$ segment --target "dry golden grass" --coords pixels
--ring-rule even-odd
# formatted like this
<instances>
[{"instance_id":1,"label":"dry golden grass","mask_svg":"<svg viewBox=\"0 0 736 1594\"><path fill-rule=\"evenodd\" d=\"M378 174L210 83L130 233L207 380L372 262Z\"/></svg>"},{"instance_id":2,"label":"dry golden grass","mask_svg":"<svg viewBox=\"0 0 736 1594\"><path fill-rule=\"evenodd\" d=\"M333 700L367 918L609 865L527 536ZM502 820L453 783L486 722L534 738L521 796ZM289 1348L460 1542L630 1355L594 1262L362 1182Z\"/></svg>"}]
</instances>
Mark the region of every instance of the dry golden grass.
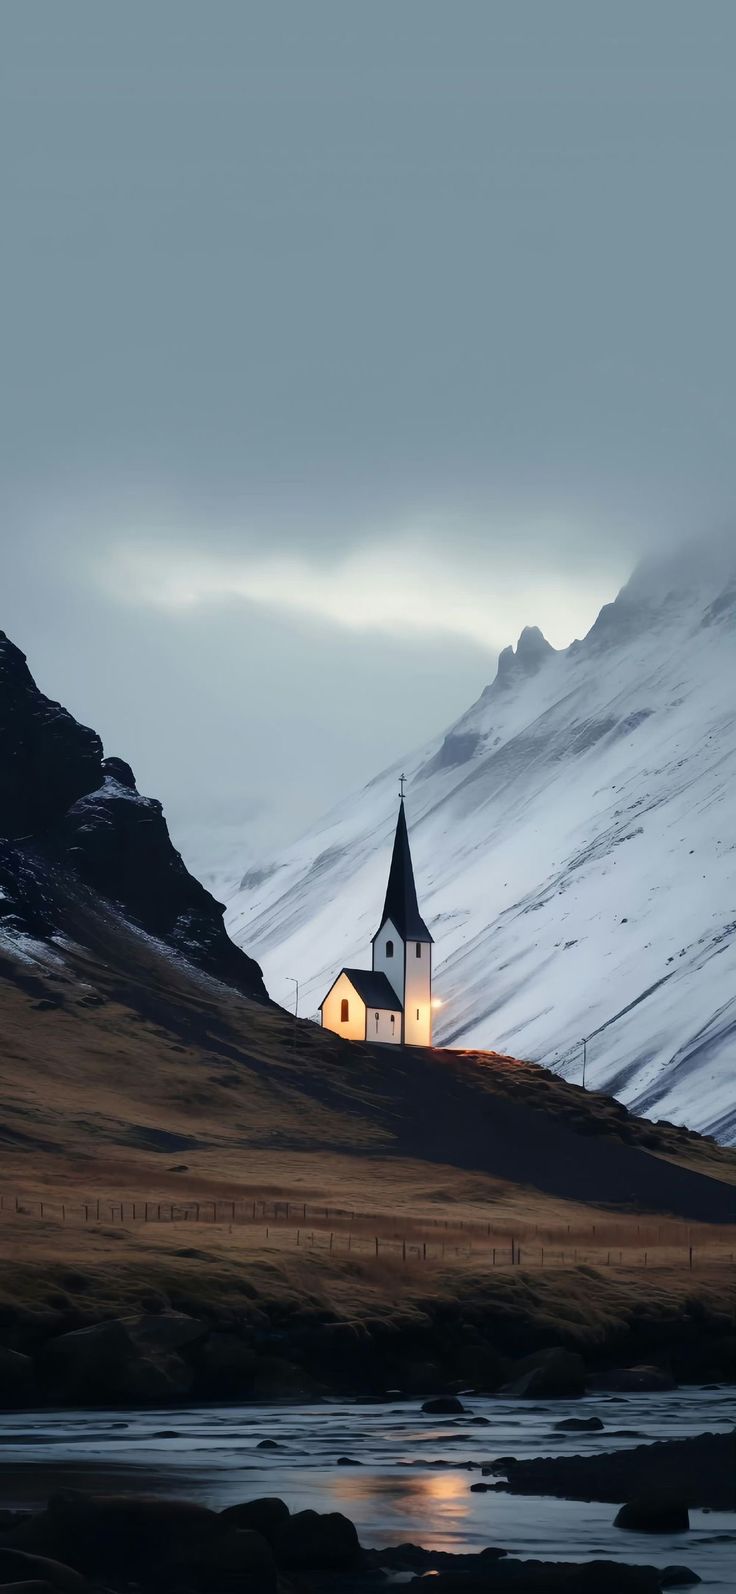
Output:
<instances>
[{"instance_id":1,"label":"dry golden grass","mask_svg":"<svg viewBox=\"0 0 736 1594\"><path fill-rule=\"evenodd\" d=\"M274 1009L264 1009L165 956L145 937L83 905L70 919L63 966L45 973L0 966L0 1094L3 1102L0 1237L5 1296L43 1300L48 1290L76 1294L58 1281L75 1270L88 1280L79 1295L109 1309L150 1285L229 1298L246 1276L250 1289L327 1298L351 1313L471 1290L519 1301L530 1288L538 1305L596 1298L627 1309L654 1289L676 1304L693 1292L725 1291L735 1233L721 1221L734 1211L735 1154L681 1130L638 1122L607 1098L578 1090L536 1067L493 1055L353 1046ZM219 1199L221 1222L142 1223L131 1203L201 1205ZM242 1219L255 1200L259 1222L227 1223L227 1204L235 1202ZM289 1203L288 1221L267 1222L260 1206ZM506 1267L510 1235L522 1246L522 1266ZM695 1272L688 1267L689 1244L695 1245ZM118 1220L120 1199L128 1203L126 1221ZM718 1216L717 1230L698 1220ZM101 1199L101 1223L91 1220Z\"/></svg>"}]
</instances>

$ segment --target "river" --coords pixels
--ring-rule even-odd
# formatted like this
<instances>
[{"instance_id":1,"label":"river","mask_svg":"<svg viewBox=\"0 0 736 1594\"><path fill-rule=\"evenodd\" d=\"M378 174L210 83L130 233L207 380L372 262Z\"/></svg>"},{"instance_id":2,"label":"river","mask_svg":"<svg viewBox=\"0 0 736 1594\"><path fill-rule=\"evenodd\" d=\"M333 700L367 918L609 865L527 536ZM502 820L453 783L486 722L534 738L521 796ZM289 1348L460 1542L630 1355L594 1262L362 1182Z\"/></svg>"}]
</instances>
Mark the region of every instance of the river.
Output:
<instances>
[{"instance_id":1,"label":"river","mask_svg":"<svg viewBox=\"0 0 736 1594\"><path fill-rule=\"evenodd\" d=\"M356 1403L334 1400L309 1405L236 1405L137 1411L47 1411L6 1415L0 1430L0 1503L16 1507L38 1506L57 1487L120 1492L146 1491L194 1499L217 1508L263 1494L282 1496L291 1509L341 1510L355 1522L363 1545L380 1546L410 1541L435 1550L468 1551L494 1544L527 1556L576 1560L600 1556L659 1565L688 1564L712 1590L736 1592L736 1513L691 1510L691 1532L653 1536L614 1529L615 1505L470 1491L482 1463L499 1456L591 1454L648 1441L726 1430L736 1422L736 1390L685 1388L664 1394L602 1395L537 1404L495 1397L467 1397L468 1413L458 1418L425 1416L415 1402ZM605 1423L603 1432L558 1433L553 1425L567 1417L596 1415Z\"/></svg>"}]
</instances>

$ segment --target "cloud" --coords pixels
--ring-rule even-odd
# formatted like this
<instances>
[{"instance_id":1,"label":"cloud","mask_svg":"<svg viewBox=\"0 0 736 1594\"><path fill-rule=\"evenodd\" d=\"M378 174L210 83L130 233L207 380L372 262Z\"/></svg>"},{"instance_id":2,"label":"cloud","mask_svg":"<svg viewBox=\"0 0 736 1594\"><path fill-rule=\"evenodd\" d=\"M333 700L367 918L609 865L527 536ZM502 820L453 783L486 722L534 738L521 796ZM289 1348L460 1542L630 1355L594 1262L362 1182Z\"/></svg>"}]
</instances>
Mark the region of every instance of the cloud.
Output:
<instances>
[{"instance_id":1,"label":"cloud","mask_svg":"<svg viewBox=\"0 0 736 1594\"><path fill-rule=\"evenodd\" d=\"M416 528L398 537L364 540L338 557L281 552L265 556L201 551L186 545L126 544L116 546L98 565L97 577L117 599L180 614L243 603L283 612L348 631L408 637L458 636L492 653L516 638L525 624L539 624L554 646L564 646L588 629L599 609L628 572L625 557L572 574L555 569L553 527L547 539L550 550L545 560L518 559L519 538L508 537L508 551L456 559L451 535L431 536Z\"/></svg>"}]
</instances>

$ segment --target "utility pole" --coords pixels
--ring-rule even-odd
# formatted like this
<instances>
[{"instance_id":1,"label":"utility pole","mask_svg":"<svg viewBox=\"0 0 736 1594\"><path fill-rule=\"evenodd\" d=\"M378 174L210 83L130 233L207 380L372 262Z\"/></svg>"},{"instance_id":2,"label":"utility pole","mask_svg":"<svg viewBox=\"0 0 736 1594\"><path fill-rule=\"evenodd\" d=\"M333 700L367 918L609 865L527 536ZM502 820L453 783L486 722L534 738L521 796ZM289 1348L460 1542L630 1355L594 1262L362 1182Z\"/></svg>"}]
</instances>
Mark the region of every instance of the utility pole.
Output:
<instances>
[{"instance_id":1,"label":"utility pole","mask_svg":"<svg viewBox=\"0 0 736 1594\"><path fill-rule=\"evenodd\" d=\"M583 1059L582 1082L582 1088L585 1089L586 1068L587 1062L587 1038L584 1038L582 1042L583 1050Z\"/></svg>"},{"instance_id":2,"label":"utility pole","mask_svg":"<svg viewBox=\"0 0 736 1594\"><path fill-rule=\"evenodd\" d=\"M299 998L299 982L297 978L293 977L286 977L289 982L295 984L295 996L294 1019L292 1034L292 1058L295 1059L296 1051L296 1044Z\"/></svg>"}]
</instances>

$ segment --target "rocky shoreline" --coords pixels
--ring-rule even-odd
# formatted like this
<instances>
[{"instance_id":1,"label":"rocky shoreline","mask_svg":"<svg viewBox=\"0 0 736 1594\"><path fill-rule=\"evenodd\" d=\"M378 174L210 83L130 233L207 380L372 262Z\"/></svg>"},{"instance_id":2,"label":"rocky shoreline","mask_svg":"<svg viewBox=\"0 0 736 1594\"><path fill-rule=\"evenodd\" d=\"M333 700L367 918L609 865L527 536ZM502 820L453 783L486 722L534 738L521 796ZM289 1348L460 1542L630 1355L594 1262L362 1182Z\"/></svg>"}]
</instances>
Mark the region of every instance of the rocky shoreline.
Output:
<instances>
[{"instance_id":1,"label":"rocky shoreline","mask_svg":"<svg viewBox=\"0 0 736 1594\"><path fill-rule=\"evenodd\" d=\"M354 1524L340 1512L291 1511L279 1498L259 1498L215 1512L194 1503L135 1496L89 1495L67 1490L51 1497L43 1510L31 1514L0 1510L0 1582L8 1594L86 1594L98 1589L165 1591L171 1594L364 1594L386 1587L389 1580L412 1584L431 1575L433 1589L442 1594L479 1594L510 1590L517 1594L654 1594L699 1583L697 1575L684 1565L662 1568L599 1560L587 1564L517 1559L492 1546L477 1554L448 1554L405 1544L379 1551L362 1548Z\"/></svg>"},{"instance_id":2,"label":"rocky shoreline","mask_svg":"<svg viewBox=\"0 0 736 1594\"><path fill-rule=\"evenodd\" d=\"M624 1345L599 1346L595 1360L561 1343L524 1347L523 1336L517 1336L517 1355L509 1355L494 1319L461 1305L377 1320L345 1321L306 1308L285 1320L255 1304L249 1314L198 1315L171 1307L151 1291L146 1312L96 1320L75 1309L4 1308L0 1313L0 1410L46 1406L175 1405L182 1400L315 1400L328 1395L364 1399L451 1395L464 1389L532 1398L574 1398L600 1390L624 1392L672 1389L677 1383L731 1382L736 1364L736 1346L726 1314L709 1325L703 1312L679 1319L653 1359L648 1324Z\"/></svg>"}]
</instances>

